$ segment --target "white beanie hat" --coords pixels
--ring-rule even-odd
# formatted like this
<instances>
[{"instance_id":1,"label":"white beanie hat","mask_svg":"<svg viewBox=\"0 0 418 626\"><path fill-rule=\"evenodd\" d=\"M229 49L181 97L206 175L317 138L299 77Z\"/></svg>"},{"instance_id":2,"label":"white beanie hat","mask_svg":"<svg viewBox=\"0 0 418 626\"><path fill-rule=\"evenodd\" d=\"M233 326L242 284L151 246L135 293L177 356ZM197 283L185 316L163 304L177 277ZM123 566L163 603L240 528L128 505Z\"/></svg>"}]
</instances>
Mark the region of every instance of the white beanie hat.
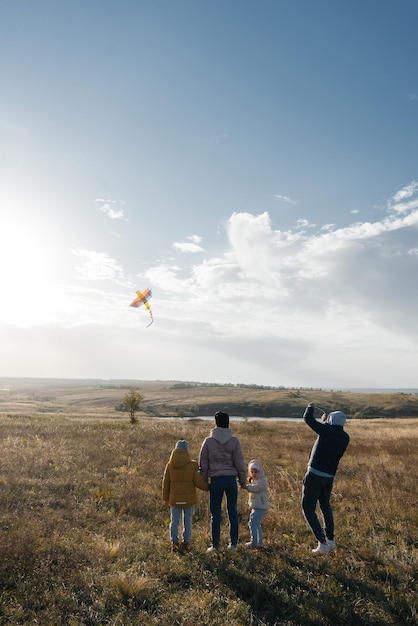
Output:
<instances>
[{"instance_id":1,"label":"white beanie hat","mask_svg":"<svg viewBox=\"0 0 418 626\"><path fill-rule=\"evenodd\" d=\"M262 471L262 467L261 462L255 459L254 459L250 461L248 465L248 470L251 471L251 469L255 469L259 471L260 472Z\"/></svg>"},{"instance_id":2,"label":"white beanie hat","mask_svg":"<svg viewBox=\"0 0 418 626\"><path fill-rule=\"evenodd\" d=\"M333 425L344 426L347 418L345 414L341 411L334 411L330 413L329 412L327 419L327 423L331 425Z\"/></svg>"}]
</instances>

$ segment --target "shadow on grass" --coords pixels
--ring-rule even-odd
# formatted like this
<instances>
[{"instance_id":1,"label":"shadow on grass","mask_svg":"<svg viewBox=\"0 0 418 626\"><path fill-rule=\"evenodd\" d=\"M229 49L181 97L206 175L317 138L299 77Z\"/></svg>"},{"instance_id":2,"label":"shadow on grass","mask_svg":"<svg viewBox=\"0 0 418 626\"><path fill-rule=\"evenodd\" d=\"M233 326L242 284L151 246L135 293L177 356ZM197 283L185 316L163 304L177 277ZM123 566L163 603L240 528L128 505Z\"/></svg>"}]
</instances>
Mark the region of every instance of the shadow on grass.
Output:
<instances>
[{"instance_id":1,"label":"shadow on grass","mask_svg":"<svg viewBox=\"0 0 418 626\"><path fill-rule=\"evenodd\" d=\"M401 593L396 594L396 602L390 602L383 588L375 582L367 582L354 574L347 571L343 558L336 561L332 558L322 558L314 557L312 561L301 561L290 557L286 555L285 559L290 571L310 571L318 585L314 583L304 599L305 609L305 621L301 621L301 625L316 624L328 624L334 626L383 626L396 624L400 626L405 626L409 623L415 623L412 617L407 604ZM315 614L320 616L319 621L308 621L307 616ZM289 584L289 576L286 576L286 584ZM328 583L322 584L327 579Z\"/></svg>"},{"instance_id":2,"label":"shadow on grass","mask_svg":"<svg viewBox=\"0 0 418 626\"><path fill-rule=\"evenodd\" d=\"M254 617L264 625L269 626L287 625L292 626L301 626L307 624L318 624L322 622L308 622L293 599L289 595L290 580L284 581L282 576L273 572L265 572L269 577L269 582L261 582L254 580L257 575L252 566L252 559L247 555L233 561L222 557L215 560L211 557L209 561L210 565L206 564L207 570L211 571L215 579L225 587L230 589L236 597L249 606ZM242 572L242 568L246 570L248 574Z\"/></svg>"},{"instance_id":3,"label":"shadow on grass","mask_svg":"<svg viewBox=\"0 0 418 626\"><path fill-rule=\"evenodd\" d=\"M254 616L264 624L271 626L288 623L301 625L306 623L303 619L297 607L289 600L275 590L271 590L264 584L256 582L249 576L247 576L230 567L226 567L219 577L220 581L231 589L235 595L247 604L251 609Z\"/></svg>"},{"instance_id":4,"label":"shadow on grass","mask_svg":"<svg viewBox=\"0 0 418 626\"><path fill-rule=\"evenodd\" d=\"M405 610L390 603L385 595L384 591L375 585L366 583L341 571L337 572L329 560L310 562L284 558L283 567L273 571L267 555L263 558L244 555L238 560L223 559L212 561L212 572L223 586L230 589L237 598L246 603L255 619L267 626L375 626L412 623Z\"/></svg>"}]
</instances>

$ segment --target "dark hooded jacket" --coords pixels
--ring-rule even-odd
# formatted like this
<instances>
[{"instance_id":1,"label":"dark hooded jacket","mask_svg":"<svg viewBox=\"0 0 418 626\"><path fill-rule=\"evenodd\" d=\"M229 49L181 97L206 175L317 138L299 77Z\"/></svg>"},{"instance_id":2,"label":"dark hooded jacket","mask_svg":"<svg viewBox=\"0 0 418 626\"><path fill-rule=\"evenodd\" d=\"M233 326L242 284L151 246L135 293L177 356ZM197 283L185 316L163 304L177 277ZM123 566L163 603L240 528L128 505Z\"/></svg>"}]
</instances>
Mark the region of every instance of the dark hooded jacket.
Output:
<instances>
[{"instance_id":1,"label":"dark hooded jacket","mask_svg":"<svg viewBox=\"0 0 418 626\"><path fill-rule=\"evenodd\" d=\"M303 418L307 425L319 435L313 446L308 463L308 469L312 469L333 476L336 474L339 462L345 452L349 442L349 436L341 426L318 422L314 416L314 407L310 406L305 411Z\"/></svg>"}]
</instances>

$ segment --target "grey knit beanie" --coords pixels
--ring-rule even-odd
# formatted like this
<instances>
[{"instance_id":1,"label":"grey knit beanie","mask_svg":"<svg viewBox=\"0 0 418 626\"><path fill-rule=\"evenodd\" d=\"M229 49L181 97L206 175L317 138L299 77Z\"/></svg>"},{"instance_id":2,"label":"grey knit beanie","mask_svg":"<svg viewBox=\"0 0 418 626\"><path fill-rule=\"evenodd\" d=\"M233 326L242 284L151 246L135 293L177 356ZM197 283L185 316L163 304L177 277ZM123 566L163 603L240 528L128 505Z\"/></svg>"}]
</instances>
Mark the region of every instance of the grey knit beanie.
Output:
<instances>
[{"instance_id":1,"label":"grey knit beanie","mask_svg":"<svg viewBox=\"0 0 418 626\"><path fill-rule=\"evenodd\" d=\"M187 451L189 450L188 444L186 440L178 440L175 447L177 449L183 449Z\"/></svg>"}]
</instances>

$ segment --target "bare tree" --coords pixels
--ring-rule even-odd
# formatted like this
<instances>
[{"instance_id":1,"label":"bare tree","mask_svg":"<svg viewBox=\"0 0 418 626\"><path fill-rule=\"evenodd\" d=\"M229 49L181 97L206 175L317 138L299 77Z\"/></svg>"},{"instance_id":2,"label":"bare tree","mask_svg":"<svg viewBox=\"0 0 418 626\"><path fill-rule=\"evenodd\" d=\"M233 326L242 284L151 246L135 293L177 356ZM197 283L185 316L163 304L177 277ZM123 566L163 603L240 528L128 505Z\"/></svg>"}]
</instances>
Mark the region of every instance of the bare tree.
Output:
<instances>
[{"instance_id":1,"label":"bare tree","mask_svg":"<svg viewBox=\"0 0 418 626\"><path fill-rule=\"evenodd\" d=\"M137 421L135 413L138 411L144 396L134 389L131 389L125 396L123 402L130 415L130 422L134 425Z\"/></svg>"}]
</instances>

